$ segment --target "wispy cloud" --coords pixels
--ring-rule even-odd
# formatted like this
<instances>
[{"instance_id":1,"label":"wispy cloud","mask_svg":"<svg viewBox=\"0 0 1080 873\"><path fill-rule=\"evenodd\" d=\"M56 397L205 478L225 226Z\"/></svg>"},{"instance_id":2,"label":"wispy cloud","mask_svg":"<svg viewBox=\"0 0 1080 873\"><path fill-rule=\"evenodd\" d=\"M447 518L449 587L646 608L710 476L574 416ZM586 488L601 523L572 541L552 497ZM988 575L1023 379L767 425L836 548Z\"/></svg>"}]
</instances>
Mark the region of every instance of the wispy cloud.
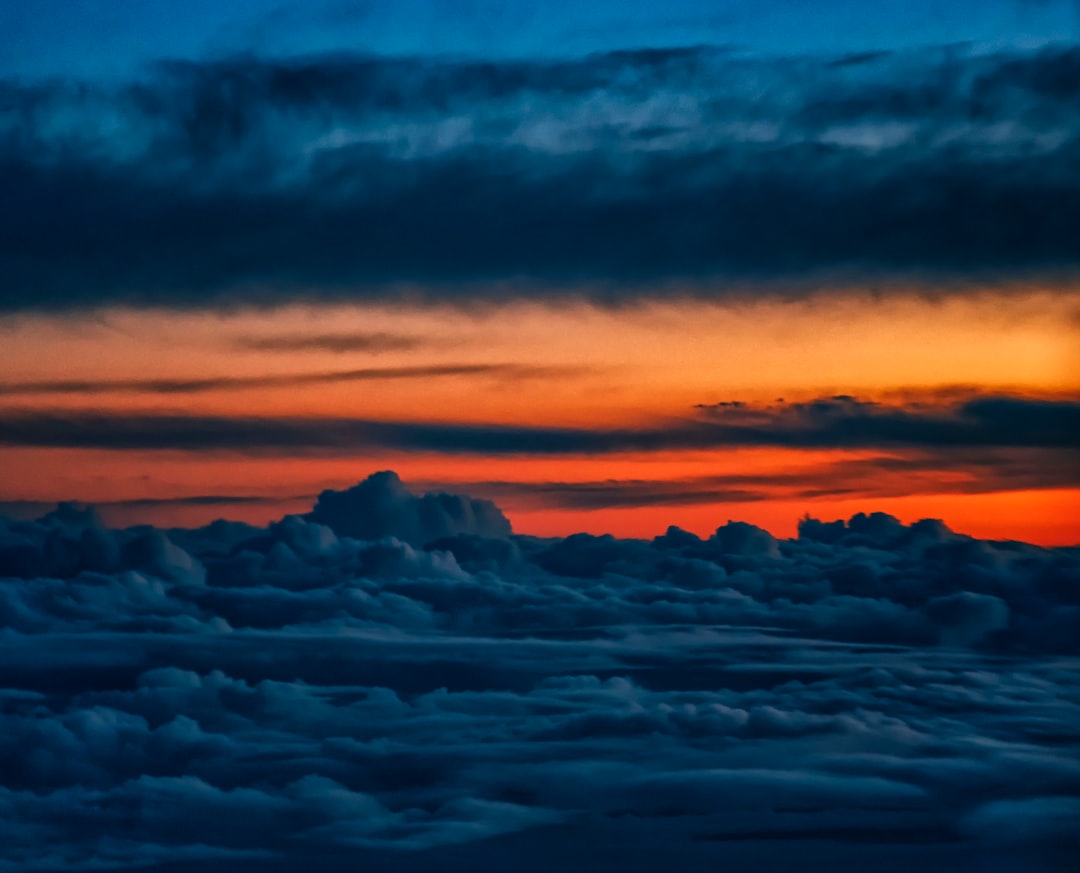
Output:
<instances>
[{"instance_id":1,"label":"wispy cloud","mask_svg":"<svg viewBox=\"0 0 1080 873\"><path fill-rule=\"evenodd\" d=\"M108 380L61 380L13 382L0 382L0 396L79 394L90 395L125 393L148 394L186 394L266 388L279 388L338 383L405 380L421 380L449 377L483 377L501 379L559 378L581 372L582 368L550 365L498 364L446 364L373 368L250 376Z\"/></svg>"},{"instance_id":2,"label":"wispy cloud","mask_svg":"<svg viewBox=\"0 0 1080 873\"><path fill-rule=\"evenodd\" d=\"M433 340L418 336L381 332L371 333L331 333L271 335L242 337L237 342L237 347L258 351L281 352L326 352L340 354L357 352L374 353L409 351L435 344Z\"/></svg>"},{"instance_id":3,"label":"wispy cloud","mask_svg":"<svg viewBox=\"0 0 1080 873\"><path fill-rule=\"evenodd\" d=\"M734 473L666 479L618 479L575 481L475 481L464 486L471 492L521 505L590 510L625 507L704 505L851 496L880 499L916 494L974 494L1080 486L1080 475L1070 450L1004 450L962 451L920 451L882 455L865 459L819 462L810 469L755 473Z\"/></svg>"}]
</instances>

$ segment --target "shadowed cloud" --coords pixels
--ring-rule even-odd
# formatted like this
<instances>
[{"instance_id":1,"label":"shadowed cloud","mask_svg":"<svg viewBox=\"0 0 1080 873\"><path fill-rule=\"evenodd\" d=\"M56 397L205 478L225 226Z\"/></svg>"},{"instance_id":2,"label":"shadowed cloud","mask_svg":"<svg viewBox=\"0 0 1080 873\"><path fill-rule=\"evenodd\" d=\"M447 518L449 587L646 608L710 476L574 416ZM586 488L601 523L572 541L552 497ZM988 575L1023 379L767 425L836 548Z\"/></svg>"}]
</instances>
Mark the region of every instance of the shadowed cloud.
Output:
<instances>
[{"instance_id":1,"label":"shadowed cloud","mask_svg":"<svg viewBox=\"0 0 1080 873\"><path fill-rule=\"evenodd\" d=\"M409 351L434 344L431 340L420 337L380 332L376 333L338 333L250 336L241 338L236 344L241 348L259 351L282 352L327 352L341 354L354 352L375 353Z\"/></svg>"},{"instance_id":2,"label":"shadowed cloud","mask_svg":"<svg viewBox=\"0 0 1080 873\"><path fill-rule=\"evenodd\" d=\"M559 61L466 61L338 56L285 61L250 57L161 65L138 81L111 88L83 83L0 82L0 270L0 308L11 310L125 303L181 306L319 298L399 300L405 288L413 299L451 301L590 296L609 303L640 295L774 293L825 278L933 278L943 294L1002 278L1069 279L1080 265L1080 179L1075 158L1080 132L1074 104L1080 61L1075 47L989 54L957 49L900 52L871 59L759 58L708 48L607 53Z\"/></svg>"},{"instance_id":3,"label":"shadowed cloud","mask_svg":"<svg viewBox=\"0 0 1080 873\"><path fill-rule=\"evenodd\" d=\"M731 402L700 408L701 417L649 426L595 429L523 425L387 421L346 418L274 418L162 414L107 414L74 410L47 412L15 410L0 411L0 442L10 445L128 449L218 450L256 454L279 452L352 452L372 447L456 453L525 454L578 454L720 448L726 446L770 446L794 448L900 448L923 449L997 448L1072 449L1080 426L1080 401L985 395L946 405L893 405L840 396L808 402L759 407Z\"/></svg>"},{"instance_id":4,"label":"shadowed cloud","mask_svg":"<svg viewBox=\"0 0 1080 873\"><path fill-rule=\"evenodd\" d=\"M746 474L737 473L669 479L619 479L584 481L502 481L469 483L469 489L492 497L542 506L591 510L621 507L706 505L851 495L866 498L886 498L914 494L976 494L1006 491L1080 487L1080 469L1071 450L1019 450L979 452L963 449L888 455L865 459L818 463L805 471Z\"/></svg>"},{"instance_id":5,"label":"shadowed cloud","mask_svg":"<svg viewBox=\"0 0 1080 873\"><path fill-rule=\"evenodd\" d=\"M1047 873L1068 870L1077 846L1080 690L1075 671L1080 613L1078 550L976 540L928 518L909 525L880 512L831 521L803 518L797 538L779 540L754 525L729 521L704 538L674 527L650 540L576 534L561 539L515 536L496 505L460 495L412 492L393 472L381 472L346 490L322 492L309 515L291 515L261 527L220 521L199 529L108 528L92 508L66 503L32 521L0 520L0 870L356 869L587 870L602 868L661 870L675 846L682 870L751 869L784 867L796 849L808 870L865 871L869 853L902 862L874 868L900 873L916 858L928 873L970 868Z\"/></svg>"},{"instance_id":6,"label":"shadowed cloud","mask_svg":"<svg viewBox=\"0 0 1080 873\"><path fill-rule=\"evenodd\" d=\"M0 382L0 396L68 394L100 394L123 393L152 394L185 394L265 388L284 388L310 385L393 380L403 380L474 376L501 379L558 378L581 372L582 368L546 365L496 364L448 364L354 369L350 370L249 376L231 376L200 378L170 378L114 380L58 380L31 382Z\"/></svg>"}]
</instances>

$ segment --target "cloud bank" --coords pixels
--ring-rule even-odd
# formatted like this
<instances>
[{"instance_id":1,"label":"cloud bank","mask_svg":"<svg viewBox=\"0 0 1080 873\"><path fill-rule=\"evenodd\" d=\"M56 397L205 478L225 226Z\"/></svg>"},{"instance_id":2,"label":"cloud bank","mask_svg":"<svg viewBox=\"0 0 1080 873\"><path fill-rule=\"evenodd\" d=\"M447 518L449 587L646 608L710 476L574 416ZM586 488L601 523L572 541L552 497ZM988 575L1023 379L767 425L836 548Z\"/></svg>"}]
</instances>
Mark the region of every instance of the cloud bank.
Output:
<instances>
[{"instance_id":1,"label":"cloud bank","mask_svg":"<svg viewBox=\"0 0 1080 873\"><path fill-rule=\"evenodd\" d=\"M12 310L125 303L182 306L241 300L269 303L288 298L397 299L467 300L584 295L610 302L645 293L721 295L751 286L759 293L839 277L862 282L933 277L936 287L1008 278L1073 276L1080 260L1075 95L1080 84L1080 52L1070 45L999 53L962 47L828 57L765 58L705 47L612 52L565 60L487 61L338 55L289 60L246 56L215 61L161 63L127 84L8 79L0 81L0 229L1 309Z\"/></svg>"},{"instance_id":2,"label":"cloud bank","mask_svg":"<svg viewBox=\"0 0 1080 873\"><path fill-rule=\"evenodd\" d=\"M761 406L732 402L697 407L695 417L624 427L583 427L438 421L398 421L337 417L271 417L104 412L75 409L64 410L12 409L0 411L0 445L127 449L221 450L248 453L315 451L349 451L374 447L459 453L564 455L568 454L705 449L739 446L769 446L802 449L831 448L888 448L918 450L994 449L1071 450L1080 427L1080 402L1070 397L1049 399L1011 395L984 394L949 402L879 403L843 395L802 402ZM256 377L240 383L292 384L327 379L326 374ZM523 376L556 375L560 367L522 367L508 371ZM200 388L181 388L167 380L161 390L203 390L208 386L228 387L228 379L210 379ZM344 374L348 379L386 377L386 370L367 370ZM480 365L480 372L504 372L501 365ZM408 367L389 372L403 378L413 375ZM462 367L444 368L456 374Z\"/></svg>"},{"instance_id":3,"label":"cloud bank","mask_svg":"<svg viewBox=\"0 0 1080 873\"><path fill-rule=\"evenodd\" d=\"M259 528L222 521L197 530L106 529L93 510L66 504L35 521L0 521L0 862L2 870L240 869L499 870L657 869L677 857L680 870L761 869L798 857L806 870L927 869L1065 870L1076 856L1080 789L1080 551L973 540L930 520L908 526L879 513L833 522L804 519L797 539L779 540L751 525L729 521L705 539L673 527L651 541L579 535L553 540L516 535L494 504L449 494L414 495L393 473L380 473L343 492L324 492L311 512Z\"/></svg>"}]
</instances>

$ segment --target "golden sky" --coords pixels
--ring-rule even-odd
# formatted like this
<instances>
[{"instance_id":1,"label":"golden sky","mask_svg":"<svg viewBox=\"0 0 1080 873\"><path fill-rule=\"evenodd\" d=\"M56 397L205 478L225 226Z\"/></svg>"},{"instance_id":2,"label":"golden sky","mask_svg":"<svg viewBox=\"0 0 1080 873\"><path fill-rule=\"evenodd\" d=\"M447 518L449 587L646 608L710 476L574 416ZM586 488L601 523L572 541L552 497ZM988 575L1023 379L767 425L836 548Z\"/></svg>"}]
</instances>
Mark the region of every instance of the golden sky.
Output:
<instances>
[{"instance_id":1,"label":"golden sky","mask_svg":"<svg viewBox=\"0 0 1080 873\"><path fill-rule=\"evenodd\" d=\"M1077 298L1058 289L1012 289L941 296L895 288L886 296L856 289L801 298L707 304L691 299L605 308L579 303L463 307L314 305L220 311L108 310L87 314L9 316L0 321L0 413L180 414L216 417L347 418L393 422L467 423L574 428L653 427L699 418L698 404L800 402L840 394L891 404L941 404L985 394L1067 400L1080 394L1080 352ZM998 477L994 459L966 465L961 452L888 471L872 465L875 458L912 458L911 450L768 446L544 456L378 450L291 453L152 449L25 445L3 445L3 500L42 502L69 499L120 504L109 511L124 522L199 523L221 515L260 521L305 508L320 488L345 486L388 466L410 481L433 487L456 487L495 497L521 532L552 534L580 530L651 536L671 522L704 533L730 518L749 520L788 535L803 512L829 518L882 509L909 521L930 515L972 534L1058 543L1080 539L1074 458L1026 458L1027 467L1065 463L1056 485L1053 475ZM611 482L630 483L616 501L541 485ZM258 502L176 504L173 499L217 496L259 498Z\"/></svg>"}]
</instances>

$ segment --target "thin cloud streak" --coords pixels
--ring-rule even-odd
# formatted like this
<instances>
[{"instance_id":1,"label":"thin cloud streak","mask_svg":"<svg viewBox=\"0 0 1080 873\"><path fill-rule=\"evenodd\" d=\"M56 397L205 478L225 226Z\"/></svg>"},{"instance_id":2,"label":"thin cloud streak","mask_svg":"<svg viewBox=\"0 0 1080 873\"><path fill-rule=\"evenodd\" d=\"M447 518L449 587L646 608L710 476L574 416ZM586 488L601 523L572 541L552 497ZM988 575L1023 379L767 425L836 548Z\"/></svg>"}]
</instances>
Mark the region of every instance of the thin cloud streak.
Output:
<instances>
[{"instance_id":1,"label":"thin cloud streak","mask_svg":"<svg viewBox=\"0 0 1080 873\"><path fill-rule=\"evenodd\" d=\"M580 372L582 368L545 365L497 364L458 364L389 367L258 376L229 376L185 379L181 378L115 380L61 380L0 383L0 396L75 394L192 394L208 392L372 381L425 379L448 377L484 377L514 379L560 377Z\"/></svg>"},{"instance_id":2,"label":"thin cloud streak","mask_svg":"<svg viewBox=\"0 0 1080 873\"><path fill-rule=\"evenodd\" d=\"M758 502L779 499L809 499L851 496L880 499L918 494L985 494L1005 491L1080 488L1080 471L1065 453L1015 452L973 459L948 453L922 454L911 457L890 456L822 464L805 471L689 477L663 480L623 479L580 481L479 481L460 484L464 489L487 497L548 508L586 510L659 506L684 506Z\"/></svg>"},{"instance_id":3,"label":"thin cloud streak","mask_svg":"<svg viewBox=\"0 0 1080 873\"><path fill-rule=\"evenodd\" d=\"M358 352L377 353L414 350L435 344L427 338L382 332L375 333L305 334L243 337L236 343L239 348L257 351L280 352L325 352L339 354Z\"/></svg>"},{"instance_id":4,"label":"thin cloud streak","mask_svg":"<svg viewBox=\"0 0 1080 873\"><path fill-rule=\"evenodd\" d=\"M289 495L277 497L235 494L206 494L169 497L147 497L107 500L95 500L92 505L95 509L104 511L119 510L128 511L151 510L168 510L186 508L198 508L259 506L276 507L289 504L301 500L310 499L310 495ZM36 518L45 513L53 511L62 504L83 505L79 502L48 500L0 500L0 516L23 519Z\"/></svg>"}]
</instances>

